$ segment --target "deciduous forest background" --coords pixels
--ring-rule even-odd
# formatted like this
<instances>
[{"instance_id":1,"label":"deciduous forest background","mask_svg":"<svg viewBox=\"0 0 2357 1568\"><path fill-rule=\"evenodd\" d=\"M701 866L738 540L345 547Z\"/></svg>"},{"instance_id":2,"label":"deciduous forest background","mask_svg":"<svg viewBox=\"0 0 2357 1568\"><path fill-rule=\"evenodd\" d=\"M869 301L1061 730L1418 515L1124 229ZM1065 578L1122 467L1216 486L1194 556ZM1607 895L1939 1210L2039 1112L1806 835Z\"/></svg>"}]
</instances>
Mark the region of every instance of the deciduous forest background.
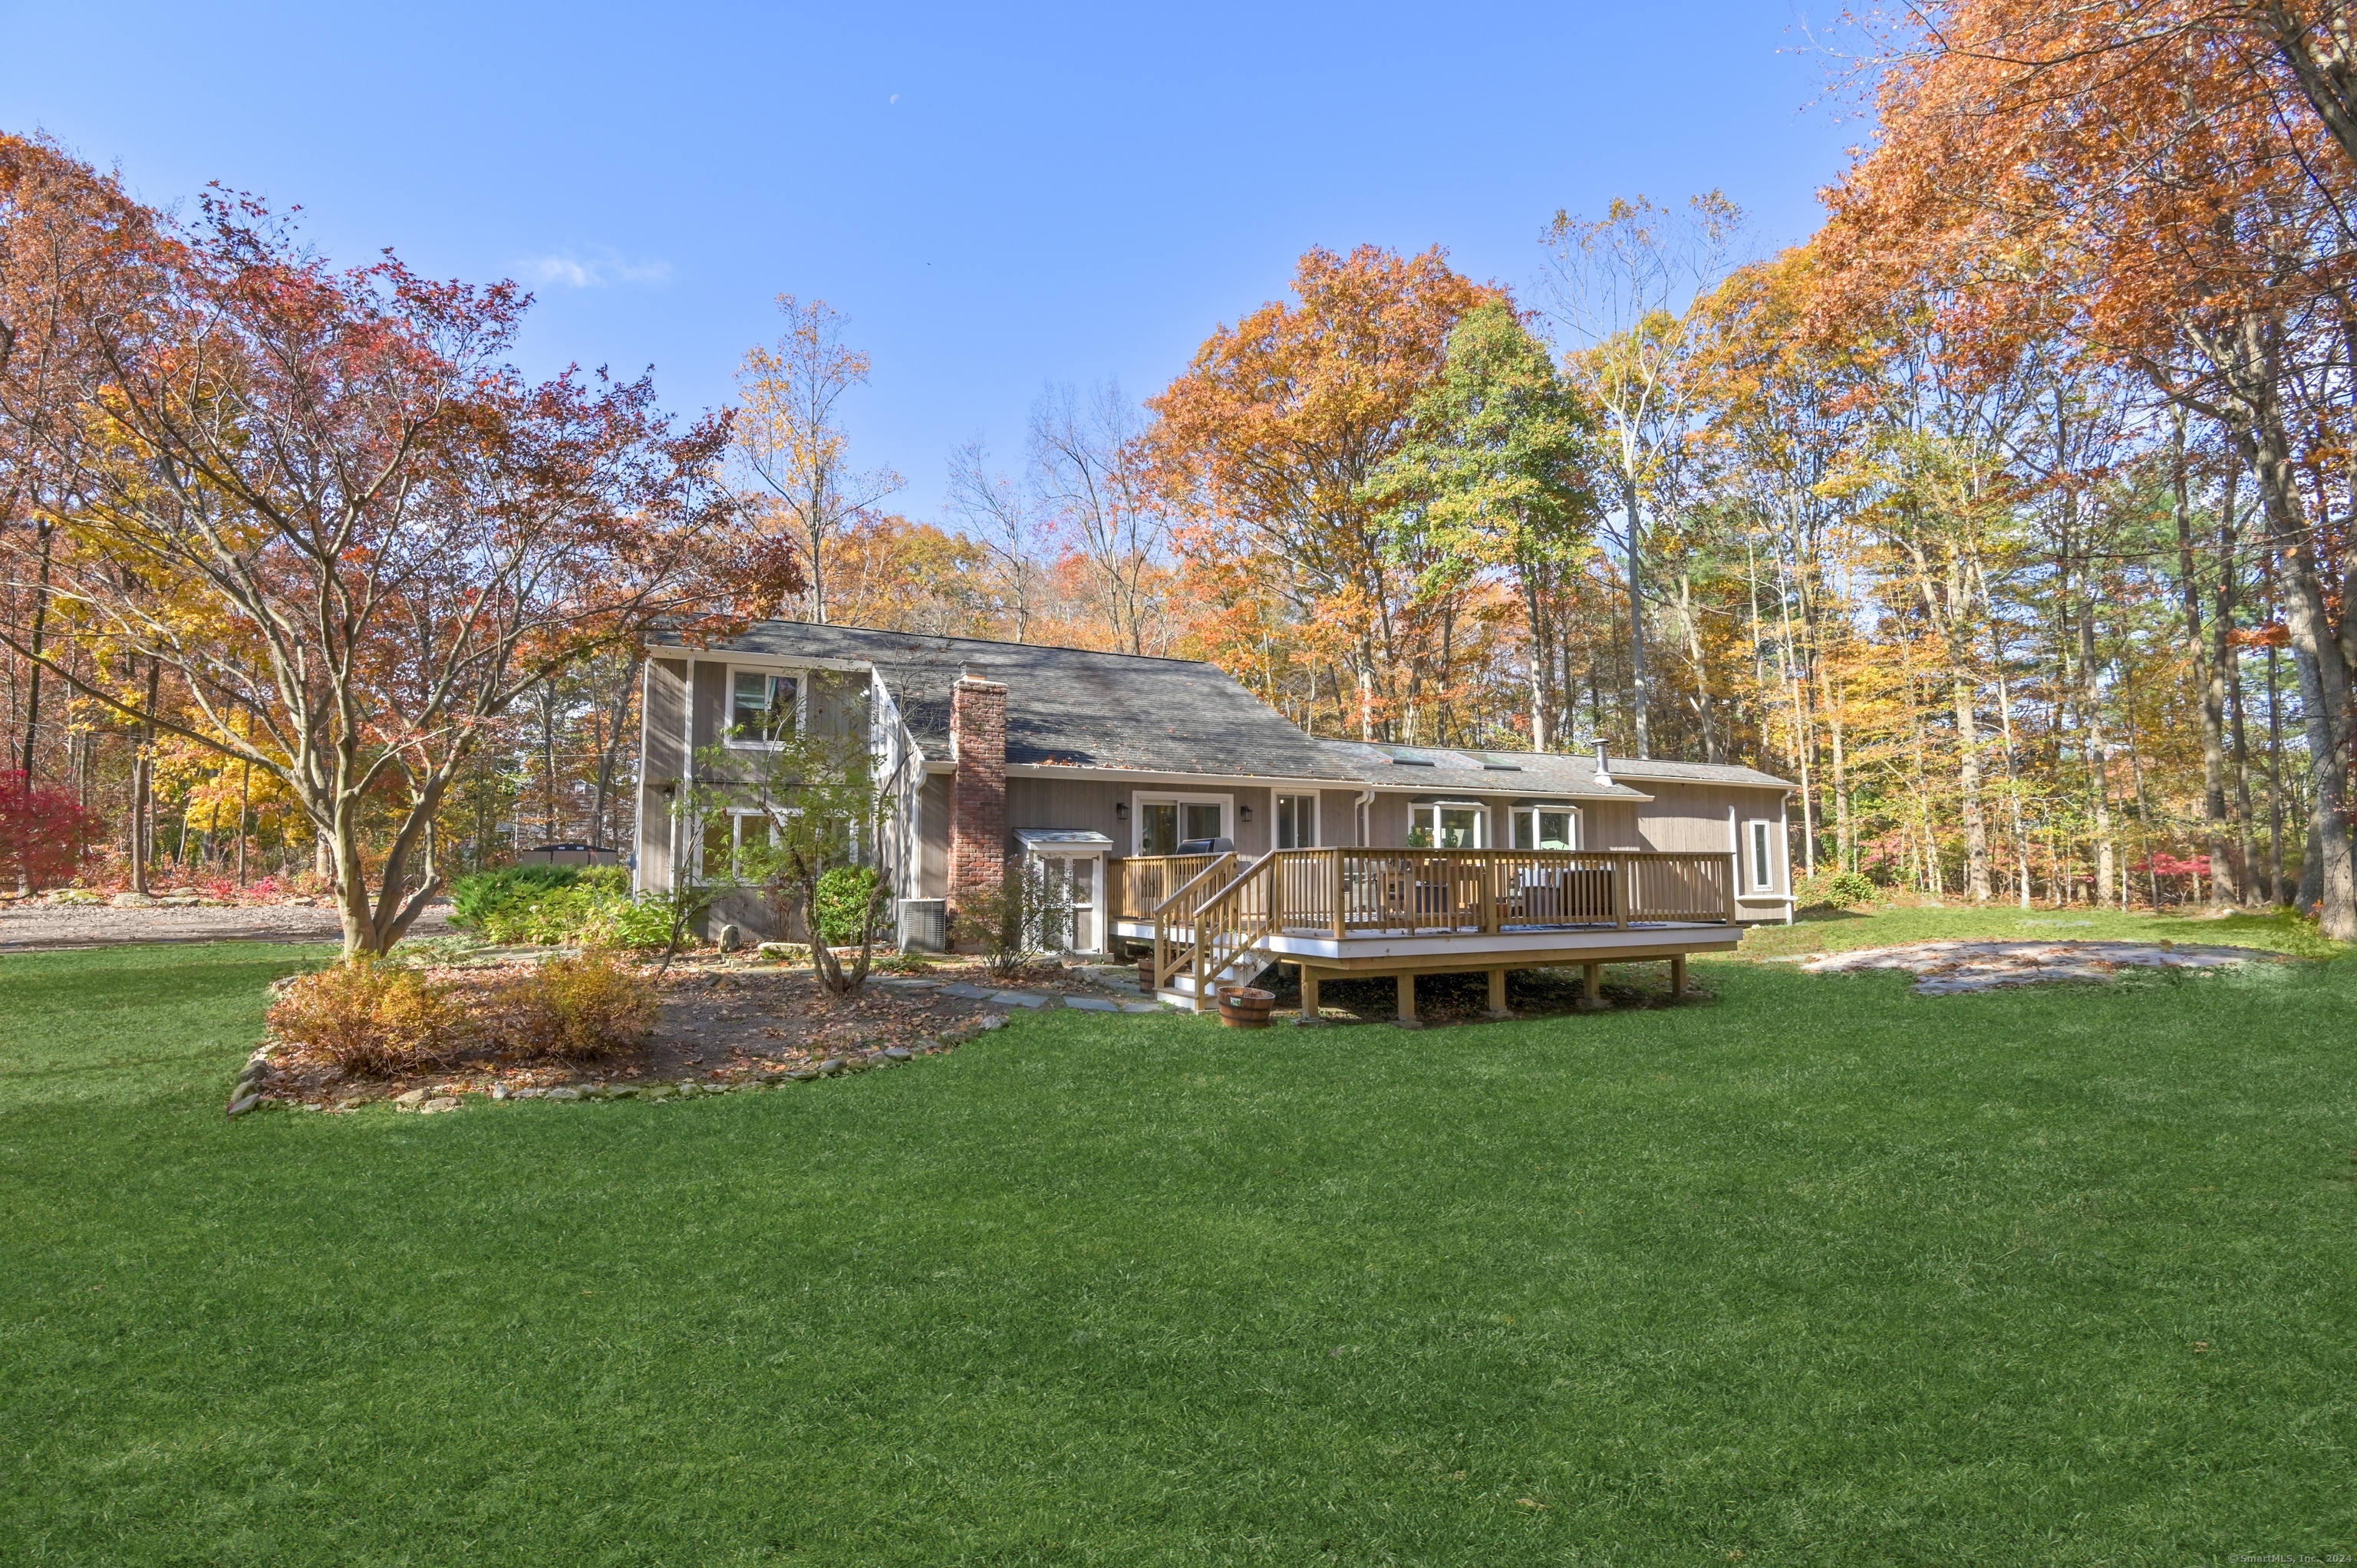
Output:
<instances>
[{"instance_id":1,"label":"deciduous forest background","mask_svg":"<svg viewBox=\"0 0 2357 1568\"><path fill-rule=\"evenodd\" d=\"M91 879L334 877L339 831L369 865L414 839L411 885L551 841L628 843L638 633L650 618L757 614L1211 660L1311 732L1444 746L1610 751L1760 766L1794 782L1795 861L1910 893L1983 901L2298 903L2357 937L2347 808L2352 696L2357 111L2340 0L2035 5L1969 0L1853 29L1836 90L1870 113L1873 132L1806 244L1762 256L1724 196L1626 199L1535 233L1528 283L1461 276L1445 251L1315 250L1164 388L1046 387L1020 451L952 453L949 514L903 516L899 476L850 445L845 399L890 396L824 302L781 295L779 338L745 356L736 408L675 431L645 382L521 385L499 359L522 295L332 268L275 219L218 193L193 221L142 209L70 152L34 137L0 144L0 698L18 819L71 817ZM468 697L395 725L378 710L303 718L264 637L231 674L199 642L239 642L287 589L237 589L239 542L303 535L265 513L329 467L371 461L433 504L511 519L511 532L383 595L521 604L495 679L454 656L479 629L418 631L400 673L354 680L371 701L460 666ZM307 592L350 589L359 552L396 553L416 513L311 539ZM435 375L441 400L391 437L352 345L399 338L408 410ZM583 550L629 592L526 584L502 549L529 532L540 572ZM307 733L342 736L359 788L299 785ZM155 542L205 512L203 549Z\"/></svg>"}]
</instances>

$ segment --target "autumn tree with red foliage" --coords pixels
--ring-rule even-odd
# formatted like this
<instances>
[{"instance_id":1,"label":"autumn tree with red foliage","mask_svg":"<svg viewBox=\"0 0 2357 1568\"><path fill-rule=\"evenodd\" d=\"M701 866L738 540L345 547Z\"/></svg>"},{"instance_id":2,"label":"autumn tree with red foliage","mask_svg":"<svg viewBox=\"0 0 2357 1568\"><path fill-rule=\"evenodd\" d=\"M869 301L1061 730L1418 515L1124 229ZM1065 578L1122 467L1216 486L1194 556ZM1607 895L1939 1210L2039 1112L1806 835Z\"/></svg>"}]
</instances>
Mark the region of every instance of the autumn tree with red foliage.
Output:
<instances>
[{"instance_id":1,"label":"autumn tree with red foliage","mask_svg":"<svg viewBox=\"0 0 2357 1568\"><path fill-rule=\"evenodd\" d=\"M246 762L283 780L333 852L347 951L381 952L396 941L440 886L432 824L455 775L522 695L598 650L630 646L658 618L689 633L768 610L801 583L790 549L750 532L713 477L729 432L719 415L680 432L655 406L651 383L567 375L533 386L503 363L528 299L507 284L483 288L422 279L394 260L338 272L300 248L282 223L253 201L213 196L191 229L160 228L144 252L135 297L106 303L87 319L91 371L20 429L70 471L86 501L64 524L49 590L98 638L171 674L171 702L97 682L5 628L0 639L106 710ZM378 854L364 856L363 806L390 804L394 828Z\"/></svg>"},{"instance_id":2,"label":"autumn tree with red foliage","mask_svg":"<svg viewBox=\"0 0 2357 1568\"><path fill-rule=\"evenodd\" d=\"M1414 596L1415 568L1403 565L1383 505L1368 489L1379 467L1409 440L1416 398L1440 378L1452 328L1492 292L1452 271L1438 249L1410 256L1363 245L1345 256L1316 249L1300 258L1290 302L1272 302L1211 336L1184 373L1147 404L1160 416L1153 439L1164 486L1198 507L1193 537L1202 559L1232 559L1249 552L1260 569L1283 574L1265 585L1281 596L1291 629L1349 670L1351 725L1370 739L1418 703L1441 696L1440 620ZM1275 628L1264 605L1239 603L1250 633L1263 637Z\"/></svg>"},{"instance_id":3,"label":"autumn tree with red foliage","mask_svg":"<svg viewBox=\"0 0 2357 1568\"><path fill-rule=\"evenodd\" d=\"M2352 433L2352 392L2346 348L2353 338L2352 198L2357 198L2357 91L2345 67L2346 8L2332 0L2162 0L2052 7L2024 0L1957 0L1923 10L1920 33L1889 57L1879 86L1883 142L1843 183L1825 242L1831 260L1867 290L1916 287L1941 300L1956 341L1999 345L2009 333L2067 337L2138 373L2163 395L2222 428L2256 481L2291 639L2307 686L2313 787L2310 844L2319 862L2321 923L2332 936L2357 940L2357 862L2352 862L2349 791L2357 634L2345 605L2351 544L2323 496Z\"/></svg>"}]
</instances>

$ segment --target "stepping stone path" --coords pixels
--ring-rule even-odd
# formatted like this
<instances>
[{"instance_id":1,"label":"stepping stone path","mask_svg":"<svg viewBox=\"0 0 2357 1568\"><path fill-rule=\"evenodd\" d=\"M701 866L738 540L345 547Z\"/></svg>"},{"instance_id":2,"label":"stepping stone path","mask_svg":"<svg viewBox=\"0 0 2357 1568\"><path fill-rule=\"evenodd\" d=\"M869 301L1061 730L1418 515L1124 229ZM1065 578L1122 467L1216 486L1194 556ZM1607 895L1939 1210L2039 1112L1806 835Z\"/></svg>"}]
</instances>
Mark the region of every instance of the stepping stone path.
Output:
<instances>
[{"instance_id":1,"label":"stepping stone path","mask_svg":"<svg viewBox=\"0 0 2357 1568\"><path fill-rule=\"evenodd\" d=\"M990 993L988 1000L1000 1004L1035 1009L1046 1006L1053 998L1047 994L1016 991L1005 991Z\"/></svg>"},{"instance_id":2,"label":"stepping stone path","mask_svg":"<svg viewBox=\"0 0 2357 1568\"><path fill-rule=\"evenodd\" d=\"M2211 969L2273 956L2246 949L2121 941L1958 941L1929 942L1833 954L1804 961L1801 966L1807 972L1828 973L1894 969L1917 974L1916 994L1941 995L2050 982L2109 982L2122 967Z\"/></svg>"}]
</instances>

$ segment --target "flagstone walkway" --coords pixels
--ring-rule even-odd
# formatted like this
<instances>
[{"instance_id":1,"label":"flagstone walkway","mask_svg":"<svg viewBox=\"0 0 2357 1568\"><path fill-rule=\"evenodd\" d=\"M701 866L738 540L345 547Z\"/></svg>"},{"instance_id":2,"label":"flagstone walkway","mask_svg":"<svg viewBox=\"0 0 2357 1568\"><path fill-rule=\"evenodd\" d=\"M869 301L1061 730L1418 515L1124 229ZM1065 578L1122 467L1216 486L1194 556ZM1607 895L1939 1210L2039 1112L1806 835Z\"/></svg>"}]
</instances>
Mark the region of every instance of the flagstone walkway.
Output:
<instances>
[{"instance_id":1,"label":"flagstone walkway","mask_svg":"<svg viewBox=\"0 0 2357 1568\"><path fill-rule=\"evenodd\" d=\"M1808 972L1829 973L1895 969L1917 975L1916 994L1940 995L2049 982L2109 982L2124 967L2211 969L2244 961L2274 959L2276 955L2251 949L2117 940L2050 941L1946 940L1850 951L1803 960L1800 966Z\"/></svg>"}]
</instances>

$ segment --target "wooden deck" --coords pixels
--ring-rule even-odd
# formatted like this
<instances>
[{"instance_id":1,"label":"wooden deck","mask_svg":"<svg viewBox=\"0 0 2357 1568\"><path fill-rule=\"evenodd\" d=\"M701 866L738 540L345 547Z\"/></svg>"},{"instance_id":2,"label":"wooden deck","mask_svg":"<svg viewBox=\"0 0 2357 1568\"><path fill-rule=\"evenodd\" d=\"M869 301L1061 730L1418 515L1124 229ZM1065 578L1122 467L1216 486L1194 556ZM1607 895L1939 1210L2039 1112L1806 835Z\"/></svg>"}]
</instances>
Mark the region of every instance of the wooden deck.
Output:
<instances>
[{"instance_id":1,"label":"wooden deck","mask_svg":"<svg viewBox=\"0 0 2357 1568\"><path fill-rule=\"evenodd\" d=\"M1220 984L1245 981L1269 962L1291 962L1301 969L1304 1016L1315 1016L1320 979L1385 973L1400 978L1403 1018L1412 1018L1415 974L1489 971L1492 1012L1503 1015L1504 974L1512 968L1584 964L1592 997L1602 962L1666 959L1680 991L1688 954L1731 950L1740 939L1734 854L1630 851L1399 850L1329 848L1278 851L1248 862L1233 854L1129 858L1115 862L1114 933L1154 945L1157 992L1203 1009Z\"/></svg>"}]
</instances>

